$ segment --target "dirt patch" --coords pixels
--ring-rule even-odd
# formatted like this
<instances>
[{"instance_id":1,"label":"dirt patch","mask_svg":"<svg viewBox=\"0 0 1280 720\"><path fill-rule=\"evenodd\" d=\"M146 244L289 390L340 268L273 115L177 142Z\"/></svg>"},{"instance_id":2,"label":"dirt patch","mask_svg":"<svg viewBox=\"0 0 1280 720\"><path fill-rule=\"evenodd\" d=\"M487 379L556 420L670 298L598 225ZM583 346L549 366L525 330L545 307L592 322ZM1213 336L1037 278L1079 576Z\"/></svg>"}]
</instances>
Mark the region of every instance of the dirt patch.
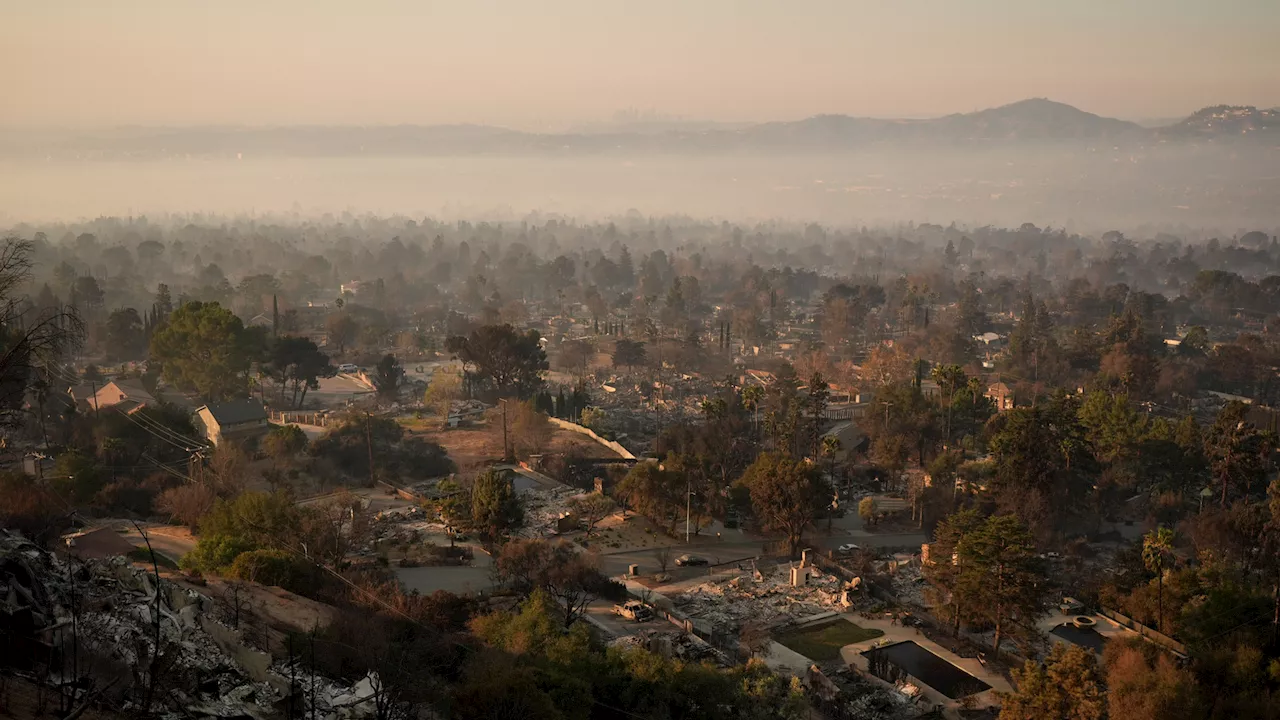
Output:
<instances>
[{"instance_id":1,"label":"dirt patch","mask_svg":"<svg viewBox=\"0 0 1280 720\"><path fill-rule=\"evenodd\" d=\"M445 448L449 456L457 465L461 473L478 470L501 460L504 453L501 425L481 425L445 430L441 430L437 420L431 419L403 418L399 420L408 433L438 444ZM618 459L616 453L585 436L555 428L541 455L567 454L586 459Z\"/></svg>"}]
</instances>

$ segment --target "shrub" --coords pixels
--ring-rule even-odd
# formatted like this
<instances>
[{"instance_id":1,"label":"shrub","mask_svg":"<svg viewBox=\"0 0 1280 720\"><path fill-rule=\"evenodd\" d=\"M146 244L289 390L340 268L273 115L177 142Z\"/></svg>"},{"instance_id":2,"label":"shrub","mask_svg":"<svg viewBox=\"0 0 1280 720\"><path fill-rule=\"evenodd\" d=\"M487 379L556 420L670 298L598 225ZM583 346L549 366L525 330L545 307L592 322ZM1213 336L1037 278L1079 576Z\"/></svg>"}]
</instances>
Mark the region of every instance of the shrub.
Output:
<instances>
[{"instance_id":1,"label":"shrub","mask_svg":"<svg viewBox=\"0 0 1280 720\"><path fill-rule=\"evenodd\" d=\"M184 569L216 574L228 567L243 553L251 551L255 548L247 539L235 536L214 534L201 537L193 550L181 559L180 566Z\"/></svg>"},{"instance_id":2,"label":"shrub","mask_svg":"<svg viewBox=\"0 0 1280 720\"><path fill-rule=\"evenodd\" d=\"M314 569L311 564L286 551L262 549L243 552L237 556L226 573L227 577L268 585L277 586L298 594L308 594L315 591L317 584Z\"/></svg>"}]
</instances>

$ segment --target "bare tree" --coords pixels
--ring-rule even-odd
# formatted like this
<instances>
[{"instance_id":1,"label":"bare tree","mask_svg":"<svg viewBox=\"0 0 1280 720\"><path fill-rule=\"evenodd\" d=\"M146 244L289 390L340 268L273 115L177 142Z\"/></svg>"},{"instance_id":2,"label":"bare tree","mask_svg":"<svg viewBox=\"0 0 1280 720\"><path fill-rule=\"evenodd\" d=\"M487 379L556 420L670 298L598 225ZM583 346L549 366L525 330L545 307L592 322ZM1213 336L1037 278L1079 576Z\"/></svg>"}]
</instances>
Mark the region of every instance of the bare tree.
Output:
<instances>
[{"instance_id":1,"label":"bare tree","mask_svg":"<svg viewBox=\"0 0 1280 720\"><path fill-rule=\"evenodd\" d=\"M31 278L32 258L32 243L18 238L10 237L0 241L0 427L17 427L23 420L26 412L23 408L28 389L40 369L57 368L63 356L80 345L84 336L84 325L74 309L68 307L38 308L26 296L16 294Z\"/></svg>"},{"instance_id":2,"label":"bare tree","mask_svg":"<svg viewBox=\"0 0 1280 720\"><path fill-rule=\"evenodd\" d=\"M672 553L671 547L665 545L654 549L653 555L656 561L657 561L660 573L666 573L670 564Z\"/></svg>"}]
</instances>

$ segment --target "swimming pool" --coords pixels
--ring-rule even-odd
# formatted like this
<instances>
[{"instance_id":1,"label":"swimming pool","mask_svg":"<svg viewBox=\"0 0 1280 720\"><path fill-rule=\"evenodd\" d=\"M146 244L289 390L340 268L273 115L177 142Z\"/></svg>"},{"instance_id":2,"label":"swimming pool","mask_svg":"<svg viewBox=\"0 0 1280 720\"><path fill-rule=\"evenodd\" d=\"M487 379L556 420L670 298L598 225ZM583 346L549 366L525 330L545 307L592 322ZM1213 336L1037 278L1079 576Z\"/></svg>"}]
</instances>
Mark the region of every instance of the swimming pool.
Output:
<instances>
[{"instance_id":1,"label":"swimming pool","mask_svg":"<svg viewBox=\"0 0 1280 720\"><path fill-rule=\"evenodd\" d=\"M989 685L916 643L909 640L864 651L863 655L868 658L870 672L883 680L896 683L909 675L953 700L990 689Z\"/></svg>"}]
</instances>

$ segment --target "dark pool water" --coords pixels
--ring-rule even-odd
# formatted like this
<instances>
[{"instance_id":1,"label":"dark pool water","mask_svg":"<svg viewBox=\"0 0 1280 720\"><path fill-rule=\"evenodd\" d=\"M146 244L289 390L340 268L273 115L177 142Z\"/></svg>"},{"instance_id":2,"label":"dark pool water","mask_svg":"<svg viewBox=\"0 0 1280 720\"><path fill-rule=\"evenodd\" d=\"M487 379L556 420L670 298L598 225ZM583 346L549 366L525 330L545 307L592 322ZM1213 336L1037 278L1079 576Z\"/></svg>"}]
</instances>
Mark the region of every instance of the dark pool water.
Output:
<instances>
[{"instance_id":1,"label":"dark pool water","mask_svg":"<svg viewBox=\"0 0 1280 720\"><path fill-rule=\"evenodd\" d=\"M904 674L915 678L952 699L957 699L989 689L989 685L912 641L903 642L872 649L863 653L869 660L871 672L881 678L893 682L903 679Z\"/></svg>"},{"instance_id":2,"label":"dark pool water","mask_svg":"<svg viewBox=\"0 0 1280 720\"><path fill-rule=\"evenodd\" d=\"M1063 624L1055 627L1051 630L1052 634L1074 644L1090 649L1099 654L1103 652L1106 640L1102 635L1092 628L1080 628L1070 624Z\"/></svg>"}]
</instances>

